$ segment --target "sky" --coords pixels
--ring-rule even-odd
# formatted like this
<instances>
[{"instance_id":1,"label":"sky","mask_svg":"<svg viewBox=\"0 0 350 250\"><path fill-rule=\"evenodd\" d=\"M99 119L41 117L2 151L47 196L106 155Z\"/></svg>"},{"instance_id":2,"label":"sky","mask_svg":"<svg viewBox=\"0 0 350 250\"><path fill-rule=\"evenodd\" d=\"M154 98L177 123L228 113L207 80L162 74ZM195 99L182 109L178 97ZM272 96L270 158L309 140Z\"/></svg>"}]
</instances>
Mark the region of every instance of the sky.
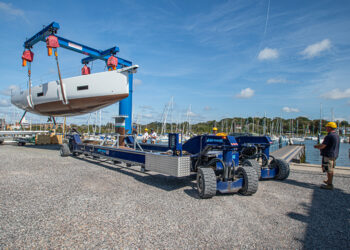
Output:
<instances>
[{"instance_id":1,"label":"sky","mask_svg":"<svg viewBox=\"0 0 350 250\"><path fill-rule=\"evenodd\" d=\"M181 122L190 119L191 123L233 117L259 116L292 118L303 116L313 119L319 119L322 105L322 118L331 120L333 111L335 119L350 121L350 1L325 1L321 0L293 1L264 0L258 1L208 1L204 0L124 1L0 1L0 45L1 49L0 66L0 115L9 121L20 118L22 111L14 108L9 101L11 89L26 88L27 70L20 65L24 41L54 21L60 23L59 36L102 50L115 46L120 48L118 56L139 65L139 70L134 76L134 93L133 104L134 120L144 124L153 121L160 121L166 105L173 99L173 110L167 121ZM45 44L41 42L32 49L35 54L32 69L33 84L36 85L58 79L54 57L48 57ZM59 48L60 67L64 78L80 74L83 55ZM112 116L118 115L118 103L102 110L102 122L112 121ZM94 61L91 72L99 72L105 70L104 62ZM89 115L68 118L68 122L87 123ZM30 114L26 117L34 122L44 121L48 118ZM92 122L97 117L93 113Z\"/></svg>"}]
</instances>

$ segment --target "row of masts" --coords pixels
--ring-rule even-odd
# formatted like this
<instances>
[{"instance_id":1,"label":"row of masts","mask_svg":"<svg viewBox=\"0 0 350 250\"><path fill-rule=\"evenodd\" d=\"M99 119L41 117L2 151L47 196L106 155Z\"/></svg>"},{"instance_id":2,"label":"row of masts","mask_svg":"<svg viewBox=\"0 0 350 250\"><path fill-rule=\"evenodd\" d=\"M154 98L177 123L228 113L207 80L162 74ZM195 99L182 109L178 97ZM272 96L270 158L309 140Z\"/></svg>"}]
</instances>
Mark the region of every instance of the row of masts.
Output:
<instances>
[{"instance_id":1,"label":"row of masts","mask_svg":"<svg viewBox=\"0 0 350 250\"><path fill-rule=\"evenodd\" d=\"M227 125L228 121L224 119L221 122L221 126L218 126L215 121L214 127L218 127L219 130L228 134L235 132L268 135L273 135L280 136L286 134L292 137L306 136L309 135L315 135L314 126L312 126L312 133L309 125L304 125L304 123L302 128L299 127L299 120L296 118L296 127L294 119L289 119L288 131L284 131L282 117L271 119L277 121L270 121L269 125L265 112L263 119L263 125L257 124L254 120L261 120L256 117L252 117L253 121L249 123L249 120L244 118L232 119L232 123ZM185 114L185 121L181 121L180 116L175 123L173 119L174 99L172 96L170 100L164 107L161 118L161 128L157 127L157 133L164 134L168 132L178 132L189 135L192 134L192 129L191 118L193 115L190 104ZM320 113L319 132L322 128L322 103L320 106ZM140 124L139 115L135 124ZM334 121L334 113L332 107L332 121ZM142 133L140 126L138 126L138 133ZM170 130L168 125L168 124L170 125Z\"/></svg>"}]
</instances>

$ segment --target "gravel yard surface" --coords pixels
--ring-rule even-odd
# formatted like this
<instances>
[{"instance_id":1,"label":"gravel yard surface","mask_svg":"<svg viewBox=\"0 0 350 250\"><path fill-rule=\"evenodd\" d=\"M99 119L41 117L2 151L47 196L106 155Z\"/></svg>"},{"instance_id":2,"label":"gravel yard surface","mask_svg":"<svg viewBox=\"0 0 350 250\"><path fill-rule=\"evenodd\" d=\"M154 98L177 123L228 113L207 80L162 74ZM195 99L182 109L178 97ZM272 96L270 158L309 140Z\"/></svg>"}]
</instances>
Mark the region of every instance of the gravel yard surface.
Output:
<instances>
[{"instance_id":1,"label":"gravel yard surface","mask_svg":"<svg viewBox=\"0 0 350 250\"><path fill-rule=\"evenodd\" d=\"M100 162L90 159L69 157L61 158L56 147L46 147L1 145L0 150L0 248L16 249L21 248L143 248L151 249L168 248L184 249L201 248L243 248L248 249L257 248L292 249L309 248L350 249L350 175L336 175L334 182L336 188L332 191L318 188L325 176L320 172L297 170L292 170L289 178L284 181L260 181L258 191L254 196L228 195L218 195L208 200L199 200L193 178L173 178L154 173L141 173L138 167L126 168L106 162Z\"/></svg>"}]
</instances>

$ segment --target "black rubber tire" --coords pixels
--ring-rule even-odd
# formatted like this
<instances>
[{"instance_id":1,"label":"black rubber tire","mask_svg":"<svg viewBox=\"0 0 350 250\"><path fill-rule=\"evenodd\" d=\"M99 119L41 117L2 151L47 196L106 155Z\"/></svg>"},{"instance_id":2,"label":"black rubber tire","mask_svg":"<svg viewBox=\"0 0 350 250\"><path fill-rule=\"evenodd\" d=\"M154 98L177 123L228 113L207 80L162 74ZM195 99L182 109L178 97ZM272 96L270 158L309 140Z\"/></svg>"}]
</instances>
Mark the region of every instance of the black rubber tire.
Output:
<instances>
[{"instance_id":1,"label":"black rubber tire","mask_svg":"<svg viewBox=\"0 0 350 250\"><path fill-rule=\"evenodd\" d=\"M236 173L239 178L243 178L243 186L239 191L239 193L246 196L251 195L257 192L258 188L258 184L259 180L258 181L258 176L254 168L250 167L239 167L236 171Z\"/></svg>"},{"instance_id":2,"label":"black rubber tire","mask_svg":"<svg viewBox=\"0 0 350 250\"><path fill-rule=\"evenodd\" d=\"M252 167L256 172L258 176L258 179L262 178L261 177L261 167L260 165L256 160L252 159L247 159L243 161L242 166L245 167Z\"/></svg>"},{"instance_id":3,"label":"black rubber tire","mask_svg":"<svg viewBox=\"0 0 350 250\"><path fill-rule=\"evenodd\" d=\"M60 147L60 154L62 157L66 157L70 155L71 153L68 145L66 144L62 144Z\"/></svg>"},{"instance_id":4,"label":"black rubber tire","mask_svg":"<svg viewBox=\"0 0 350 250\"><path fill-rule=\"evenodd\" d=\"M216 177L214 170L211 168L199 167L197 173L197 179L196 177L197 183L197 187L198 193L200 198L205 199L207 199L212 197L217 194L216 193L217 184Z\"/></svg>"},{"instance_id":5,"label":"black rubber tire","mask_svg":"<svg viewBox=\"0 0 350 250\"><path fill-rule=\"evenodd\" d=\"M276 173L275 179L279 180L283 180L287 178L288 178L290 172L290 168L288 163L284 160L283 159L279 159L277 158L270 164L275 165L275 166L277 170L277 175Z\"/></svg>"}]
</instances>

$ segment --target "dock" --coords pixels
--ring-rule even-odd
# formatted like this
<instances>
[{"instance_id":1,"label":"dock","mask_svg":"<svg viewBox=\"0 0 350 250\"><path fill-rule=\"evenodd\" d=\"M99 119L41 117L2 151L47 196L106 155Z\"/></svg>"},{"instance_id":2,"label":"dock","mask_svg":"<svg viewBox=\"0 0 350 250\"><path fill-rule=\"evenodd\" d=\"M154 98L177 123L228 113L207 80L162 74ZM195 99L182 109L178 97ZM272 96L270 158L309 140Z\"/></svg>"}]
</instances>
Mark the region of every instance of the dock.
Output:
<instances>
[{"instance_id":1,"label":"dock","mask_svg":"<svg viewBox=\"0 0 350 250\"><path fill-rule=\"evenodd\" d=\"M278 150L271 153L269 154L276 158L280 158L285 160L285 161L289 162L293 161L294 162L303 162L303 159L305 155L305 145L301 144L297 144L293 145L289 145L279 149Z\"/></svg>"}]
</instances>

